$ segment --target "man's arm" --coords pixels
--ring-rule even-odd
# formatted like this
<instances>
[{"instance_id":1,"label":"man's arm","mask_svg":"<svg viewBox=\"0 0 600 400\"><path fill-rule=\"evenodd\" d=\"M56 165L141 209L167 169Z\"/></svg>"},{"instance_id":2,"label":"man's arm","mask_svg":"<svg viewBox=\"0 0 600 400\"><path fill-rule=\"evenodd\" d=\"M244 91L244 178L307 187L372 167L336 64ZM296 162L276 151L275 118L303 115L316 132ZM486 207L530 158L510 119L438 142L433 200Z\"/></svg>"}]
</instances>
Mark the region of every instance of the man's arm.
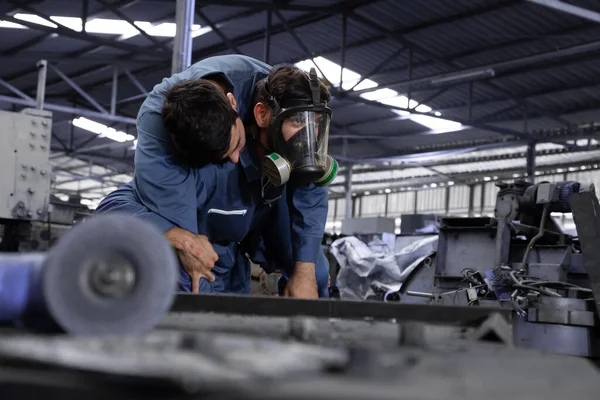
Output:
<instances>
[{"instance_id":1,"label":"man's arm","mask_svg":"<svg viewBox=\"0 0 600 400\"><path fill-rule=\"evenodd\" d=\"M294 270L286 288L286 294L295 297L318 297L316 277L316 263L320 251L326 223L328 208L328 187L322 187L311 184L302 188L296 188L288 185L287 201L290 213L292 246L294 265Z\"/></svg>"},{"instance_id":2,"label":"man's arm","mask_svg":"<svg viewBox=\"0 0 600 400\"><path fill-rule=\"evenodd\" d=\"M175 227L178 227L197 235L197 193L195 176L189 168L177 164L172 151L172 145L164 129L160 115L155 112L147 112L138 117L138 141L135 156L134 189L141 202L152 213L148 219L164 233Z\"/></svg>"},{"instance_id":3,"label":"man's arm","mask_svg":"<svg viewBox=\"0 0 600 400\"><path fill-rule=\"evenodd\" d=\"M163 232L175 250L184 269L190 275L193 293L199 293L199 279L203 277L210 282L216 280L211 272L218 257L206 236L198 235L197 216L198 203L203 201L206 195L206 188L200 172L177 164L174 157L168 135L164 131L160 114L153 112L147 112L138 117L138 141L135 157L134 189L143 205L151 212L147 219Z\"/></svg>"}]
</instances>

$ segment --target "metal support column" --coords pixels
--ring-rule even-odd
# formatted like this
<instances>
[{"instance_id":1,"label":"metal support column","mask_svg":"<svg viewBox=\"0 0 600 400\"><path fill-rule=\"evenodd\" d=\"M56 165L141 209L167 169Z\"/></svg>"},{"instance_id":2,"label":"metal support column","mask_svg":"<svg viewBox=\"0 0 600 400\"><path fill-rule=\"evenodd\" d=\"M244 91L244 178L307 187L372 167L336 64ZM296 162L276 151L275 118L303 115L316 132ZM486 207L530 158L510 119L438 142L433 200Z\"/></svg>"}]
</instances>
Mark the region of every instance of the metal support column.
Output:
<instances>
[{"instance_id":1,"label":"metal support column","mask_svg":"<svg viewBox=\"0 0 600 400\"><path fill-rule=\"evenodd\" d=\"M176 7L176 32L173 44L173 52L171 73L174 74L183 71L191 65L192 41L192 33L191 31L194 19L195 0L177 0Z\"/></svg>"},{"instance_id":2,"label":"metal support column","mask_svg":"<svg viewBox=\"0 0 600 400\"><path fill-rule=\"evenodd\" d=\"M387 217L388 217L389 209L389 195L387 192L385 195L385 207L384 216Z\"/></svg>"},{"instance_id":3,"label":"metal support column","mask_svg":"<svg viewBox=\"0 0 600 400\"><path fill-rule=\"evenodd\" d=\"M344 215L346 219L352 218L353 210L352 185L353 171L352 164L348 164L346 173L346 177L345 190L346 190L345 197L345 213Z\"/></svg>"},{"instance_id":4,"label":"metal support column","mask_svg":"<svg viewBox=\"0 0 600 400\"><path fill-rule=\"evenodd\" d=\"M474 217L474 189L475 185L471 184L469 186L469 196L468 215L470 217Z\"/></svg>"},{"instance_id":5,"label":"metal support column","mask_svg":"<svg viewBox=\"0 0 600 400\"><path fill-rule=\"evenodd\" d=\"M41 60L35 65L38 69L38 78L36 96L36 108L40 110L44 109L45 95L46 86L47 70L47 60Z\"/></svg>"},{"instance_id":6,"label":"metal support column","mask_svg":"<svg viewBox=\"0 0 600 400\"><path fill-rule=\"evenodd\" d=\"M349 219L354 217L355 213L354 200L352 196L353 163L348 162L346 166L345 199L345 214L344 212L345 219ZM343 146L342 151L344 158L348 157L349 152L347 139L343 139Z\"/></svg>"},{"instance_id":7,"label":"metal support column","mask_svg":"<svg viewBox=\"0 0 600 400\"><path fill-rule=\"evenodd\" d=\"M536 145L535 141L529 141L527 150L526 159L526 163L527 181L534 184L535 174L535 158L536 156L535 151ZM528 111L529 110L525 109L524 114L524 132L527 133L529 132L528 125Z\"/></svg>"},{"instance_id":8,"label":"metal support column","mask_svg":"<svg viewBox=\"0 0 600 400\"><path fill-rule=\"evenodd\" d=\"M418 191L414 191L415 194L414 199L414 207L413 214L417 214L418 208Z\"/></svg>"},{"instance_id":9,"label":"metal support column","mask_svg":"<svg viewBox=\"0 0 600 400\"><path fill-rule=\"evenodd\" d=\"M113 72L112 89L111 93L110 114L112 115L116 115L117 98L118 90L118 81L119 73L118 66L115 65L113 68Z\"/></svg>"},{"instance_id":10,"label":"metal support column","mask_svg":"<svg viewBox=\"0 0 600 400\"><path fill-rule=\"evenodd\" d=\"M527 181L534 184L535 174L535 161L536 155L535 153L536 145L535 141L530 141L528 145L526 161L527 163L526 170L527 168Z\"/></svg>"},{"instance_id":11,"label":"metal support column","mask_svg":"<svg viewBox=\"0 0 600 400\"><path fill-rule=\"evenodd\" d=\"M75 133L74 130L75 126L71 122L70 127L67 149L70 153L71 152L75 149L74 142ZM75 109L77 106L77 97L75 97L72 103L72 107Z\"/></svg>"},{"instance_id":12,"label":"metal support column","mask_svg":"<svg viewBox=\"0 0 600 400\"><path fill-rule=\"evenodd\" d=\"M485 209L485 203L486 197L485 199L486 193L485 194L486 183L484 182L482 182L481 187L481 194L480 201L481 199L480 210L480 215L483 216Z\"/></svg>"},{"instance_id":13,"label":"metal support column","mask_svg":"<svg viewBox=\"0 0 600 400\"><path fill-rule=\"evenodd\" d=\"M450 199L451 193L450 186L447 186L445 192L445 215L449 215L450 205Z\"/></svg>"},{"instance_id":14,"label":"metal support column","mask_svg":"<svg viewBox=\"0 0 600 400\"><path fill-rule=\"evenodd\" d=\"M333 220L336 221L338 216L338 199L334 200L334 207L333 216Z\"/></svg>"}]
</instances>

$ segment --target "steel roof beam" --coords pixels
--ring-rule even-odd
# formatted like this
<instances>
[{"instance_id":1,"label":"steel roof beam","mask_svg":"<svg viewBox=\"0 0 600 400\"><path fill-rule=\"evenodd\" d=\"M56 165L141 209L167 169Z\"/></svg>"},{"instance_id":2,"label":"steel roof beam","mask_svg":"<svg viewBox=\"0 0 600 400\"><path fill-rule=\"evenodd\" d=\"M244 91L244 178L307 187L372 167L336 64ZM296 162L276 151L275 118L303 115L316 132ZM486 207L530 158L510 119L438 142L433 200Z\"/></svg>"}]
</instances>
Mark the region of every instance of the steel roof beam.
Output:
<instances>
[{"instance_id":1,"label":"steel roof beam","mask_svg":"<svg viewBox=\"0 0 600 400\"><path fill-rule=\"evenodd\" d=\"M122 43L115 41L73 30L57 22L50 19L49 16L42 13L27 5L22 5L21 8L30 13L38 16L56 25L56 28L46 26L18 19L11 16L3 16L2 19L25 26L29 28L51 34L55 33L62 36L89 42L94 43L100 46L107 46L137 54L141 54L149 56L162 58L161 54L153 50L153 47L143 47ZM7 0L13 4L19 5L18 0Z\"/></svg>"},{"instance_id":2,"label":"steel roof beam","mask_svg":"<svg viewBox=\"0 0 600 400\"><path fill-rule=\"evenodd\" d=\"M98 3L111 12L120 19L125 21L142 35L154 45L159 48L166 53L170 55L171 51L166 45L154 37L150 35L144 30L135 24L133 20L126 15L120 10L118 6L108 2L105 0L96 0Z\"/></svg>"},{"instance_id":3,"label":"steel roof beam","mask_svg":"<svg viewBox=\"0 0 600 400\"><path fill-rule=\"evenodd\" d=\"M51 111L56 112L87 117L100 120L116 122L135 125L137 119L115 115L111 115L107 113L96 112L91 110L71 107L56 104L44 103L44 108ZM2 102L30 107L36 107L36 100L29 100L13 97L0 95L0 102Z\"/></svg>"},{"instance_id":4,"label":"steel roof beam","mask_svg":"<svg viewBox=\"0 0 600 400\"><path fill-rule=\"evenodd\" d=\"M464 68L464 66L454 61L449 61L422 47L401 36L395 36L392 32L387 30L371 20L359 15L352 11L349 11L349 16L357 21L361 22L365 25L377 30L388 35L402 45L432 59L455 68ZM546 111L534 104L531 104L512 95L502 88L490 82L484 82L485 85L499 92L504 94L510 99L517 103L526 104L533 108L544 115L555 120L560 123L568 126L569 122ZM478 67L479 68L467 69L472 71L483 70L495 70L494 68ZM439 75L435 78L441 79L446 77L446 75ZM412 83L407 83L408 89L410 92ZM431 84L431 82L434 78L430 78L428 83ZM468 70L464 70L462 72L466 72ZM413 80L410 78L409 82Z\"/></svg>"},{"instance_id":5,"label":"steel roof beam","mask_svg":"<svg viewBox=\"0 0 600 400\"><path fill-rule=\"evenodd\" d=\"M145 73L156 71L157 66L164 65L165 67L171 63L171 58L158 62L155 60L149 60L144 63L152 65L149 67L147 66L142 68L136 69L133 73L138 76ZM224 18L214 22L216 24L224 23L257 14L264 10L260 10L252 9L235 15ZM93 67L71 74L71 79L78 79L90 74L94 74L103 69L108 68L105 66ZM108 81L104 80L88 85L83 86L83 90L89 90L108 84L112 82L112 77ZM212 48L219 47L214 52L205 56L206 57L227 50L227 45L219 44L211 47ZM117 58L115 62L127 60L135 56L136 55L131 53ZM47 88L60 83L60 81L49 82ZM197 51L192 54L192 58L196 59L203 56L198 56ZM15 79L25 74L21 74L15 77L5 77L6 80ZM240 41L233 40L236 45L245 44ZM35 89L33 86L26 89L27 92ZM259 34L263 35L263 30L259 30ZM313 22L313 20L309 20L307 23ZM77 56L82 55L79 53L74 55ZM95 46L93 50L98 49ZM121 78L122 74L118 77ZM167 42L173 39L169 39Z\"/></svg>"}]
</instances>

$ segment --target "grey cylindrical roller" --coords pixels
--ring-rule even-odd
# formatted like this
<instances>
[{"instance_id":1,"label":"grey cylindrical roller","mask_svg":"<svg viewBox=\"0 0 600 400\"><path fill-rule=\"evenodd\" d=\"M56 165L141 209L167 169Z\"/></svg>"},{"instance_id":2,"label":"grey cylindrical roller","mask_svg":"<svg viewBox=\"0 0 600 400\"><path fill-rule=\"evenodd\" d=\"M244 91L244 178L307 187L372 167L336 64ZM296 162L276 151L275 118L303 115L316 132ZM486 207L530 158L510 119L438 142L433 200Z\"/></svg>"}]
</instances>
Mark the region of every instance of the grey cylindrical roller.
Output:
<instances>
[{"instance_id":1,"label":"grey cylindrical roller","mask_svg":"<svg viewBox=\"0 0 600 400\"><path fill-rule=\"evenodd\" d=\"M135 334L150 331L170 309L175 295L178 267L176 256L165 237L149 223L139 219L118 214L108 214L90 218L66 233L51 251L45 264L42 279L43 294L48 310L53 318L63 330L70 333L88 335Z\"/></svg>"}]
</instances>

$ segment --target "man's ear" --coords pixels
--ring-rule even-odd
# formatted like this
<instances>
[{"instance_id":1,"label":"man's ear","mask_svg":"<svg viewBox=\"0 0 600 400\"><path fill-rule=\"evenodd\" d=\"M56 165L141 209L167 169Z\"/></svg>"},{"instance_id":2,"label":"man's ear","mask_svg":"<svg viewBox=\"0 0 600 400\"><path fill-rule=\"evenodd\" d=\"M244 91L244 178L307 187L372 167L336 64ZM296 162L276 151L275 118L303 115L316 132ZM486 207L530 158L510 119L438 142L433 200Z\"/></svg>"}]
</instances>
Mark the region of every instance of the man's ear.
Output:
<instances>
[{"instance_id":1,"label":"man's ear","mask_svg":"<svg viewBox=\"0 0 600 400\"><path fill-rule=\"evenodd\" d=\"M226 94L227 97L234 110L238 111L237 110L237 103L233 94L229 92L229 93Z\"/></svg>"},{"instance_id":2,"label":"man's ear","mask_svg":"<svg viewBox=\"0 0 600 400\"><path fill-rule=\"evenodd\" d=\"M254 116L257 124L259 128L265 128L269 127L270 123L271 115L270 110L262 103L258 102L254 108Z\"/></svg>"}]
</instances>

